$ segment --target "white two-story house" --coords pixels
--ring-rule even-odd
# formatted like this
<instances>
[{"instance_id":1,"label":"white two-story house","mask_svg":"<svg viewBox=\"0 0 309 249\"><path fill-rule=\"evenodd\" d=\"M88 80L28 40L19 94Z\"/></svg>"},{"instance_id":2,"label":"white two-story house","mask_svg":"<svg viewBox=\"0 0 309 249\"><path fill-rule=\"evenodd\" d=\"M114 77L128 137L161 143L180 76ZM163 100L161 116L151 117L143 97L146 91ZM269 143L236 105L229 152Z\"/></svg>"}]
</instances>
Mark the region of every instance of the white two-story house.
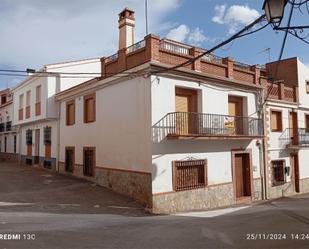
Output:
<instances>
[{"instance_id":1,"label":"white two-story house","mask_svg":"<svg viewBox=\"0 0 309 249\"><path fill-rule=\"evenodd\" d=\"M15 87L12 90L14 98L13 102L14 106L13 125L19 132L19 143L20 159L22 164L33 165L39 165L49 169L55 170L57 165L59 133L58 130L59 104L55 102L54 98L55 94L74 86L84 81L95 77L95 73L100 72L100 59L88 59L84 60L45 65L40 71L30 73L28 77Z\"/></svg>"},{"instance_id":2,"label":"white two-story house","mask_svg":"<svg viewBox=\"0 0 309 249\"><path fill-rule=\"evenodd\" d=\"M267 194L268 198L276 198L301 193L309 193L309 169L308 165L309 161L309 69L298 58L294 57L280 61L266 64L266 68L270 75L277 80L274 84L268 84L268 98L266 104L266 143L267 179L268 185Z\"/></svg>"},{"instance_id":3,"label":"white two-story house","mask_svg":"<svg viewBox=\"0 0 309 249\"><path fill-rule=\"evenodd\" d=\"M7 89L0 91L0 161L2 160L9 161L13 161L17 162L18 158L18 135L15 130L12 126L13 112L13 97L10 89Z\"/></svg>"},{"instance_id":4,"label":"white two-story house","mask_svg":"<svg viewBox=\"0 0 309 249\"><path fill-rule=\"evenodd\" d=\"M64 173L91 180L116 191L130 196L145 204L155 212L171 212L194 209L209 208L232 205L241 202L251 202L265 198L265 181L263 145L264 134L262 116L259 107L263 101L264 88L267 83L266 72L257 65L252 66L233 61L231 57L221 58L209 54L187 66L170 71L166 69L196 56L206 50L189 45L151 35L146 36L142 41L134 44L134 33L135 19L133 10L125 9L119 14L119 51L110 57L101 58L102 76L56 94L56 100L60 103L59 138L59 171Z\"/></svg>"}]
</instances>

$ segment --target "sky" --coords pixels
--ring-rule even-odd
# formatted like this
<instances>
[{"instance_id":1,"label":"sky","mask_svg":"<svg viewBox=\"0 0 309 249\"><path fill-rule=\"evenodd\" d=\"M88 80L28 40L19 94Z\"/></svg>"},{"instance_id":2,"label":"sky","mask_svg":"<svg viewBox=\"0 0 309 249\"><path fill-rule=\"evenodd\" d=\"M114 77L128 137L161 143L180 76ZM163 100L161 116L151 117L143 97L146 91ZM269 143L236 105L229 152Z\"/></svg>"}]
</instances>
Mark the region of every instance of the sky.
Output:
<instances>
[{"instance_id":1,"label":"sky","mask_svg":"<svg viewBox=\"0 0 309 249\"><path fill-rule=\"evenodd\" d=\"M145 35L145 0L7 0L0 0L0 69L24 70L28 68L40 69L46 64L64 61L107 56L116 53L118 44L118 13L125 7L135 10L136 22L136 41L142 40ZM263 0L148 0L149 33L155 34L205 48L211 48L254 20L263 13L262 8ZM269 26L261 31L238 39L215 52L220 56L229 56L244 63L253 64L263 64L269 61L277 60L283 37L283 32L276 32ZM309 65L308 45L290 35L287 40L283 58L298 56L304 64ZM22 80L22 77L0 75L0 89L7 87L12 87ZM295 10L292 19L292 24L299 25L307 25L309 18L308 12ZM288 6L285 11L284 25L287 21L289 10Z\"/></svg>"}]
</instances>

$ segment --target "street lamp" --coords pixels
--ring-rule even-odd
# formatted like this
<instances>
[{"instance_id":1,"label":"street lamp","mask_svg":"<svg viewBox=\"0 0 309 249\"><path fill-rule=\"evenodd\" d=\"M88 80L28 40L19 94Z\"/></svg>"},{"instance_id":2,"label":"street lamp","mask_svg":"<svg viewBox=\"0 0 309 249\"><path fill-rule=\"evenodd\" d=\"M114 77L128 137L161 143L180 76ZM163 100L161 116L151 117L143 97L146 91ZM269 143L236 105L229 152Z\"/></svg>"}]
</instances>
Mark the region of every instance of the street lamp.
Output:
<instances>
[{"instance_id":1,"label":"street lamp","mask_svg":"<svg viewBox=\"0 0 309 249\"><path fill-rule=\"evenodd\" d=\"M268 22L273 24L276 26L280 25L280 23L283 17L284 13L284 9L287 2L287 0L265 0L263 5L263 9L265 12Z\"/></svg>"}]
</instances>

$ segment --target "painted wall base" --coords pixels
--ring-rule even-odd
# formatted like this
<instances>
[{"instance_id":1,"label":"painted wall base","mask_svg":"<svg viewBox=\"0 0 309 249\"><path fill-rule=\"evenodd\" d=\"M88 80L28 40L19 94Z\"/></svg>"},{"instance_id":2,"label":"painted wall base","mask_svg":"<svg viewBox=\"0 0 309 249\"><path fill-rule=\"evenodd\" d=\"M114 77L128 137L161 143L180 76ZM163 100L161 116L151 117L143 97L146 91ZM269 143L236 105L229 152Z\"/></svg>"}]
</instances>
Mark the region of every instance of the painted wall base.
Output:
<instances>
[{"instance_id":1,"label":"painted wall base","mask_svg":"<svg viewBox=\"0 0 309 249\"><path fill-rule=\"evenodd\" d=\"M19 158L19 154L15 153L10 153L0 152L0 161L14 162L18 162Z\"/></svg>"},{"instance_id":2,"label":"painted wall base","mask_svg":"<svg viewBox=\"0 0 309 249\"><path fill-rule=\"evenodd\" d=\"M38 165L43 168L54 171L56 171L56 158L52 158L40 157L39 159L39 163ZM28 166L34 165L34 156L21 155L20 158L20 163L23 165L30 165Z\"/></svg>"},{"instance_id":3,"label":"painted wall base","mask_svg":"<svg viewBox=\"0 0 309 249\"><path fill-rule=\"evenodd\" d=\"M65 174L71 175L91 181L108 188L118 193L131 197L144 205L149 208L152 206L152 202L151 193L152 182L151 173L130 171L99 167L95 168L95 177L88 177L83 175L83 165L75 165L73 173L67 172L65 170L65 166L63 162L59 162L59 172Z\"/></svg>"}]
</instances>

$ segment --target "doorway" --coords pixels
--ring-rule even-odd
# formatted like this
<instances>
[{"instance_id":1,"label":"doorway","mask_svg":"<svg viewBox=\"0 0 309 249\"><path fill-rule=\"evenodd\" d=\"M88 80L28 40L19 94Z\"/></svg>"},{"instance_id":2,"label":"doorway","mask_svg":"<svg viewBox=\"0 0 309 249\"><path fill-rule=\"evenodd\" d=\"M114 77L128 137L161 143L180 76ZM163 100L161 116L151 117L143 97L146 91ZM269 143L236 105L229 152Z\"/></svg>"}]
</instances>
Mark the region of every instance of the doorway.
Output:
<instances>
[{"instance_id":1,"label":"doorway","mask_svg":"<svg viewBox=\"0 0 309 249\"><path fill-rule=\"evenodd\" d=\"M238 152L234 153L233 162L233 171L234 175L233 179L234 185L234 189L236 200L247 199L251 199L252 193L252 172L250 152Z\"/></svg>"},{"instance_id":2,"label":"doorway","mask_svg":"<svg viewBox=\"0 0 309 249\"><path fill-rule=\"evenodd\" d=\"M228 98L228 102L229 116L232 116L230 117L235 119L234 120L233 124L230 125L229 130L229 134L232 135L242 135L243 133L243 118L242 120L243 114L243 98L241 97L233 96L229 96Z\"/></svg>"},{"instance_id":3,"label":"doorway","mask_svg":"<svg viewBox=\"0 0 309 249\"><path fill-rule=\"evenodd\" d=\"M176 120L176 128L177 134L183 135L192 134L197 134L198 130L197 128L198 126L198 120L197 105L198 107L197 98L197 90L186 89L182 88L176 88L175 98Z\"/></svg>"},{"instance_id":4,"label":"doorway","mask_svg":"<svg viewBox=\"0 0 309 249\"><path fill-rule=\"evenodd\" d=\"M293 176L294 174L294 184L295 192L299 193L300 191L300 185L299 181L300 183L299 168L299 163L298 154L292 154L290 155L291 165L292 169L294 173Z\"/></svg>"},{"instance_id":5,"label":"doorway","mask_svg":"<svg viewBox=\"0 0 309 249\"><path fill-rule=\"evenodd\" d=\"M34 153L34 164L39 164L40 154L40 129L36 129L35 132L35 138Z\"/></svg>"}]
</instances>

